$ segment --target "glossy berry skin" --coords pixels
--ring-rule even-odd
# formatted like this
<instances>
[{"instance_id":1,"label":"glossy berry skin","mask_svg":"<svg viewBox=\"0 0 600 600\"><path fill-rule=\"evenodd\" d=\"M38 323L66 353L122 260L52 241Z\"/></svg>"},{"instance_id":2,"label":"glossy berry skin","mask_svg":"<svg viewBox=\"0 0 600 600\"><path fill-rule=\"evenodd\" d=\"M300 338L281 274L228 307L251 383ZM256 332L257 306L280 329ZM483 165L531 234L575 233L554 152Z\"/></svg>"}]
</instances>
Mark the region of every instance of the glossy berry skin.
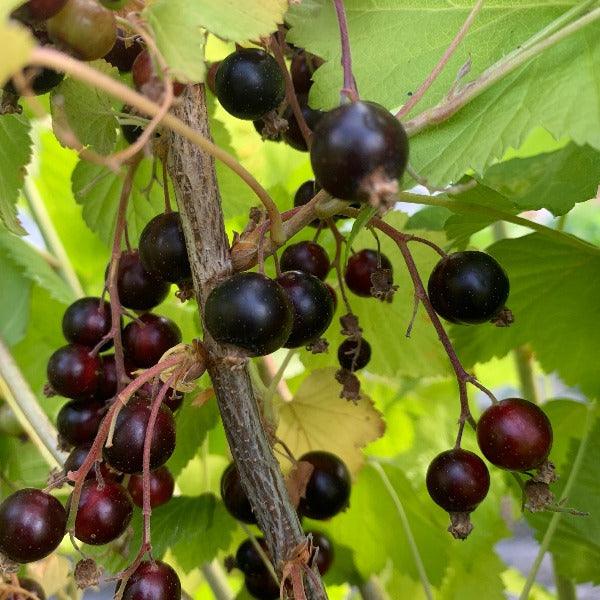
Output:
<instances>
[{"instance_id":1,"label":"glossy berry skin","mask_svg":"<svg viewBox=\"0 0 600 600\"><path fill-rule=\"evenodd\" d=\"M321 280L325 279L330 269L330 260L324 248L315 242L305 241L289 245L283 250L280 261L282 271L288 271L297 270L314 276Z\"/></svg>"},{"instance_id":2,"label":"glossy berry skin","mask_svg":"<svg viewBox=\"0 0 600 600\"><path fill-rule=\"evenodd\" d=\"M70 471L76 472L82 465L86 459L90 451L91 445L76 446L70 453L64 463L64 471L65 475ZM111 470L104 462L100 462L99 465L100 472L103 480L110 479L119 483L123 478L123 476ZM94 466L86 476L86 480L96 480L96 469ZM75 484L71 481L69 481L70 486Z\"/></svg>"},{"instance_id":3,"label":"glossy berry skin","mask_svg":"<svg viewBox=\"0 0 600 600\"><path fill-rule=\"evenodd\" d=\"M126 530L131 520L133 512L133 506L129 495L123 486L111 480L106 480L101 488L95 480L87 480L83 486L75 522L75 537L85 543L92 545L101 545L106 544L120 537Z\"/></svg>"},{"instance_id":4,"label":"glossy berry skin","mask_svg":"<svg viewBox=\"0 0 600 600\"><path fill-rule=\"evenodd\" d=\"M330 453L322 451L313 451L304 455L299 459L313 465L314 469L306 489L305 497L301 499L299 509L300 513L313 519L323 520L331 518L347 507L351 489L351 481L350 474L345 464L336 456Z\"/></svg>"},{"instance_id":5,"label":"glossy berry skin","mask_svg":"<svg viewBox=\"0 0 600 600\"><path fill-rule=\"evenodd\" d=\"M261 600L277 600L280 596L280 591L279 587L267 570L263 573L259 574L251 574L245 576L245 585L248 592L252 597Z\"/></svg>"},{"instance_id":6,"label":"glossy berry skin","mask_svg":"<svg viewBox=\"0 0 600 600\"><path fill-rule=\"evenodd\" d=\"M35 595L34 596L38 600L46 600L46 596L42 587L35 581L29 578L19 577L19 586L23 589ZM25 596L21 594L11 594L6 597L6 600L31 600L30 596Z\"/></svg>"},{"instance_id":7,"label":"glossy berry skin","mask_svg":"<svg viewBox=\"0 0 600 600\"><path fill-rule=\"evenodd\" d=\"M237 468L233 462L225 470L221 478L220 486L221 496L225 506L229 513L237 520L249 524L257 524L256 519L247 496L242 486Z\"/></svg>"},{"instance_id":8,"label":"glossy berry skin","mask_svg":"<svg viewBox=\"0 0 600 600\"><path fill-rule=\"evenodd\" d=\"M480 449L486 458L494 465L504 469L516 471L527 471L539 467L547 458L552 447L553 433L551 424L547 416L537 405L520 398L508 398L490 406L481 416L477 425L477 438Z\"/></svg>"},{"instance_id":9,"label":"glossy berry skin","mask_svg":"<svg viewBox=\"0 0 600 600\"><path fill-rule=\"evenodd\" d=\"M309 180L301 184L295 193L294 198L294 208L299 207L308 203L321 189L314 180ZM310 224L311 226L316 227L322 223L320 219L314 219Z\"/></svg>"},{"instance_id":10,"label":"glossy berry skin","mask_svg":"<svg viewBox=\"0 0 600 600\"><path fill-rule=\"evenodd\" d=\"M384 269L389 269L393 275L393 268L391 263L385 255L370 249L364 249L348 258L345 275L345 281L348 288L357 295L363 297L371 297L371 292L372 284L371 277L379 268Z\"/></svg>"},{"instance_id":11,"label":"glossy berry skin","mask_svg":"<svg viewBox=\"0 0 600 600\"><path fill-rule=\"evenodd\" d=\"M62 325L63 334L66 340L72 343L94 348L111 329L111 313L110 304L97 297L85 297L77 300L68 307L63 316ZM103 350L110 346L112 342L108 342L108 346L104 345Z\"/></svg>"},{"instance_id":12,"label":"glossy berry skin","mask_svg":"<svg viewBox=\"0 0 600 600\"><path fill-rule=\"evenodd\" d=\"M363 338L360 339L360 345L358 340L347 338L339 345L337 355L340 366L344 369L354 372L363 368L370 362L371 354L371 345Z\"/></svg>"},{"instance_id":13,"label":"glossy berry skin","mask_svg":"<svg viewBox=\"0 0 600 600\"><path fill-rule=\"evenodd\" d=\"M50 38L57 44L66 47L83 60L90 61L104 57L114 46L117 35L117 29L115 17L113 13L94 0L68 0L64 8L47 22L47 28Z\"/></svg>"},{"instance_id":14,"label":"glossy berry skin","mask_svg":"<svg viewBox=\"0 0 600 600\"><path fill-rule=\"evenodd\" d=\"M182 406L184 398L184 394L176 390L169 388L164 397L163 404L169 408L174 413ZM160 388L156 386L151 382L148 382L142 386L138 392L139 396L144 398L151 403L153 397L159 392Z\"/></svg>"},{"instance_id":15,"label":"glossy berry skin","mask_svg":"<svg viewBox=\"0 0 600 600\"><path fill-rule=\"evenodd\" d=\"M307 345L320 337L324 333L331 323L334 311L333 302L329 291L322 281L312 275L298 271L287 271L277 278L277 282L282 286L291 302L293 307L293 325L292 330L284 346L288 348L295 348Z\"/></svg>"},{"instance_id":16,"label":"glossy berry skin","mask_svg":"<svg viewBox=\"0 0 600 600\"><path fill-rule=\"evenodd\" d=\"M314 71L323 63L322 59L302 50L295 53L291 60L290 69L290 73L295 91L297 95L308 94L313 83L312 78Z\"/></svg>"},{"instance_id":17,"label":"glossy berry skin","mask_svg":"<svg viewBox=\"0 0 600 600\"><path fill-rule=\"evenodd\" d=\"M335 290L330 284L326 283L325 284L329 292L333 302L334 312L334 314L337 309L338 301L337 294Z\"/></svg>"},{"instance_id":18,"label":"glossy berry skin","mask_svg":"<svg viewBox=\"0 0 600 600\"><path fill-rule=\"evenodd\" d=\"M102 363L103 371L100 385L94 397L98 400L104 401L112 399L116 395L117 389L117 378L115 358L114 354L102 356Z\"/></svg>"},{"instance_id":19,"label":"glossy berry skin","mask_svg":"<svg viewBox=\"0 0 600 600\"><path fill-rule=\"evenodd\" d=\"M104 457L107 462L118 471L129 474L141 473L143 466L143 455L144 441L152 407L144 400L134 398L120 412L116 422L112 446L104 448ZM164 464L174 452L176 439L175 424L171 411L165 406L161 405L157 417L151 441L150 460L150 469L155 470Z\"/></svg>"},{"instance_id":20,"label":"glossy berry skin","mask_svg":"<svg viewBox=\"0 0 600 600\"><path fill-rule=\"evenodd\" d=\"M149 273L142 265L138 250L123 252L119 262L117 281L119 300L124 307L140 311L151 309L160 304L168 295L170 288L169 283Z\"/></svg>"},{"instance_id":21,"label":"glossy berry skin","mask_svg":"<svg viewBox=\"0 0 600 600\"><path fill-rule=\"evenodd\" d=\"M175 484L173 476L165 466L150 472L150 503L152 508L160 506L166 503L172 498ZM129 480L128 489L134 504L139 507L143 507L143 479L142 475L132 475Z\"/></svg>"},{"instance_id":22,"label":"glossy berry skin","mask_svg":"<svg viewBox=\"0 0 600 600\"><path fill-rule=\"evenodd\" d=\"M164 91L164 84L155 69L150 53L146 50L142 50L136 58L132 66L132 75L134 84L136 89L150 98L158 100ZM180 96L185 89L185 85L176 81L172 82L174 96Z\"/></svg>"},{"instance_id":23,"label":"glossy berry skin","mask_svg":"<svg viewBox=\"0 0 600 600\"><path fill-rule=\"evenodd\" d=\"M136 320L129 323L123 331L123 345L126 357L131 363L140 368L148 368L158 363L163 354L168 350L181 342L181 332L178 326L171 320L165 317L146 312Z\"/></svg>"},{"instance_id":24,"label":"glossy berry skin","mask_svg":"<svg viewBox=\"0 0 600 600\"><path fill-rule=\"evenodd\" d=\"M71 344L62 347L54 352L49 359L47 367L47 376L50 384L55 392L68 398L77 399L83 399L93 397L100 385L102 374L102 362L100 357L90 355L91 349L85 346Z\"/></svg>"},{"instance_id":25,"label":"glossy berry skin","mask_svg":"<svg viewBox=\"0 0 600 600\"><path fill-rule=\"evenodd\" d=\"M455 448L438 454L429 465L426 477L426 483L429 494L435 503L448 512L452 513L473 511L487 495L490 484L489 472L484 462L477 454L460 448Z\"/></svg>"},{"instance_id":26,"label":"glossy berry skin","mask_svg":"<svg viewBox=\"0 0 600 600\"><path fill-rule=\"evenodd\" d=\"M218 99L225 110L237 118L249 120L257 120L276 108L284 98L285 92L285 82L278 65L274 58L262 50L256 49L240 49L227 56L221 63L216 73L215 84Z\"/></svg>"},{"instance_id":27,"label":"glossy berry skin","mask_svg":"<svg viewBox=\"0 0 600 600\"><path fill-rule=\"evenodd\" d=\"M312 542L314 547L319 549L316 555L316 565L321 575L324 575L330 568L334 558L334 551L332 542L329 537L322 533L317 531L309 531L312 535Z\"/></svg>"},{"instance_id":28,"label":"glossy berry skin","mask_svg":"<svg viewBox=\"0 0 600 600\"><path fill-rule=\"evenodd\" d=\"M30 488L26 488L9 495L0 506L0 551L13 561L19 563L27 563L40 560L53 552L58 546L64 537L66 530L67 514L62 504L54 497L40 490Z\"/></svg>"},{"instance_id":29,"label":"glossy berry skin","mask_svg":"<svg viewBox=\"0 0 600 600\"><path fill-rule=\"evenodd\" d=\"M478 324L487 322L497 315L504 306L509 294L509 281L507 275L497 261L486 253L475 251L464 251L451 254L441 259L434 268L428 282L428 294L434 309L443 318L453 323L464 324Z\"/></svg>"},{"instance_id":30,"label":"glossy berry skin","mask_svg":"<svg viewBox=\"0 0 600 600\"><path fill-rule=\"evenodd\" d=\"M396 118L383 107L375 103L359 101L343 105L328 112L318 123L314 131L310 154L312 167L317 180L324 189L333 196L347 201L367 201L369 194L369 176L378 176L385 181L399 180L402 176L408 162L408 139L402 126Z\"/></svg>"},{"instance_id":31,"label":"glossy berry skin","mask_svg":"<svg viewBox=\"0 0 600 600\"><path fill-rule=\"evenodd\" d=\"M134 61L143 49L142 41L137 37L131 38L124 29L118 28L116 40L112 48L104 57L106 61L116 68L122 73L131 72Z\"/></svg>"},{"instance_id":32,"label":"glossy berry skin","mask_svg":"<svg viewBox=\"0 0 600 600\"><path fill-rule=\"evenodd\" d=\"M241 543L236 552L235 559L236 566L246 575L257 574L262 574L268 572L263 560L250 539L247 539ZM257 536L256 541L268 557L269 554L265 539Z\"/></svg>"},{"instance_id":33,"label":"glossy berry skin","mask_svg":"<svg viewBox=\"0 0 600 600\"><path fill-rule=\"evenodd\" d=\"M95 437L106 411L105 403L97 400L80 400L66 403L58 413L56 422L58 431L63 441L75 446L91 443Z\"/></svg>"},{"instance_id":34,"label":"glossy berry skin","mask_svg":"<svg viewBox=\"0 0 600 600\"><path fill-rule=\"evenodd\" d=\"M24 67L23 73L26 82L29 89L24 91L26 96L29 90L36 96L45 94L49 92L59 85L64 80L64 74L48 68L35 67L31 66ZM14 95L20 95L12 79L4 85L4 90Z\"/></svg>"},{"instance_id":35,"label":"glossy berry skin","mask_svg":"<svg viewBox=\"0 0 600 600\"><path fill-rule=\"evenodd\" d=\"M67 0L28 0L19 10L18 16L22 15L29 20L34 21L44 21L59 13L63 8L67 2Z\"/></svg>"},{"instance_id":36,"label":"glossy berry skin","mask_svg":"<svg viewBox=\"0 0 600 600\"><path fill-rule=\"evenodd\" d=\"M140 258L145 269L149 272L166 281L177 283L189 278L191 273L180 216L178 212L170 212L155 216L145 227L140 237L139 248Z\"/></svg>"},{"instance_id":37,"label":"glossy berry skin","mask_svg":"<svg viewBox=\"0 0 600 600\"><path fill-rule=\"evenodd\" d=\"M233 275L214 288L208 296L205 306L205 325L211 335L216 341L235 345L257 356L269 354L284 345L292 330L293 318L292 305L282 287L274 281L259 273L243 272Z\"/></svg>"},{"instance_id":38,"label":"glossy berry skin","mask_svg":"<svg viewBox=\"0 0 600 600\"><path fill-rule=\"evenodd\" d=\"M288 128L283 132L282 137L287 144L298 151L307 152L308 148L300 127L291 107L287 107L282 116L288 123ZM305 121L309 129L313 131L326 113L309 107L305 99L299 98L301 110Z\"/></svg>"},{"instance_id":39,"label":"glossy berry skin","mask_svg":"<svg viewBox=\"0 0 600 600\"><path fill-rule=\"evenodd\" d=\"M174 569L165 563L157 560L158 561L142 561L126 583L122 598L124 600L181 600L181 584L178 576Z\"/></svg>"}]
</instances>

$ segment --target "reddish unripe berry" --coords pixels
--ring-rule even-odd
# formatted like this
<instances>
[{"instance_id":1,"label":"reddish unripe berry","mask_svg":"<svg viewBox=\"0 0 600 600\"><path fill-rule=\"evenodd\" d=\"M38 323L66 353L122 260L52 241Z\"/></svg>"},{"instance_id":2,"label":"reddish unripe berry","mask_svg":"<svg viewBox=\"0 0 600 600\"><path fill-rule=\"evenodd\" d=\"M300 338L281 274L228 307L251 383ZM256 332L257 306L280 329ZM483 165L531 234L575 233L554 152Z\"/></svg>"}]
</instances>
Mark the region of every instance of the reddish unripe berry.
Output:
<instances>
[{"instance_id":1,"label":"reddish unripe berry","mask_svg":"<svg viewBox=\"0 0 600 600\"><path fill-rule=\"evenodd\" d=\"M157 364L165 352L181 342L181 332L178 326L171 320L165 317L146 312L136 320L129 323L123 331L123 346L127 359L136 366L140 368L147 368Z\"/></svg>"},{"instance_id":2,"label":"reddish unripe berry","mask_svg":"<svg viewBox=\"0 0 600 600\"><path fill-rule=\"evenodd\" d=\"M110 304L96 297L85 297L77 300L68 307L63 316L62 325L63 334L66 340L72 343L94 348L110 330L112 321ZM109 340L103 345L102 350L107 349L113 343Z\"/></svg>"},{"instance_id":3,"label":"reddish unripe berry","mask_svg":"<svg viewBox=\"0 0 600 600\"><path fill-rule=\"evenodd\" d=\"M174 569L165 563L157 560L158 561L142 561L126 583L123 593L122 600L180 600L181 596L181 584L178 576Z\"/></svg>"},{"instance_id":4,"label":"reddish unripe berry","mask_svg":"<svg viewBox=\"0 0 600 600\"><path fill-rule=\"evenodd\" d=\"M458 448L439 453L429 465L426 478L427 489L432 499L447 512L472 512L486 496L489 489L490 479L488 470L482 459L472 452Z\"/></svg>"},{"instance_id":5,"label":"reddish unripe berry","mask_svg":"<svg viewBox=\"0 0 600 600\"><path fill-rule=\"evenodd\" d=\"M19 563L27 563L40 560L53 552L61 542L66 532L67 514L62 504L54 497L40 490L29 488L25 488L14 493L6 498L0 506L0 551L13 561Z\"/></svg>"},{"instance_id":6,"label":"reddish unripe berry","mask_svg":"<svg viewBox=\"0 0 600 600\"><path fill-rule=\"evenodd\" d=\"M160 506L168 502L173 496L175 482L173 477L169 470L164 466L149 473L150 493L150 504L152 508ZM134 474L130 478L128 486L128 490L132 498L134 504L139 507L143 507L143 476Z\"/></svg>"},{"instance_id":7,"label":"reddish unripe berry","mask_svg":"<svg viewBox=\"0 0 600 600\"><path fill-rule=\"evenodd\" d=\"M234 463L231 463L225 470L222 475L220 485L221 496L225 506L229 513L236 519L248 524L256 524L257 522L248 498L242 486L238 470Z\"/></svg>"},{"instance_id":8,"label":"reddish unripe berry","mask_svg":"<svg viewBox=\"0 0 600 600\"><path fill-rule=\"evenodd\" d=\"M364 249L349 258L346 268L345 277L345 281L348 288L358 296L367 297L371 296L372 281L370 277L379 269L389 269L391 278L393 275L393 270L392 265L388 258L383 254L371 249Z\"/></svg>"},{"instance_id":9,"label":"reddish unripe berry","mask_svg":"<svg viewBox=\"0 0 600 600\"><path fill-rule=\"evenodd\" d=\"M48 381L55 392L68 398L77 399L92 398L100 386L102 375L102 362L100 357L90 355L91 349L84 346L71 344L62 347L53 353L48 362L47 369Z\"/></svg>"},{"instance_id":10,"label":"reddish unripe berry","mask_svg":"<svg viewBox=\"0 0 600 600\"><path fill-rule=\"evenodd\" d=\"M552 447L553 433L551 424L545 413L536 404L520 398L508 398L492 405L482 414L477 425L477 436L479 447L486 458L494 465L504 469L516 471L527 471L539 467L547 458Z\"/></svg>"},{"instance_id":11,"label":"reddish unripe berry","mask_svg":"<svg viewBox=\"0 0 600 600\"><path fill-rule=\"evenodd\" d=\"M330 261L326 251L323 247L316 243L308 241L304 241L294 244L288 245L284 250L281 256L280 263L282 271L292 271L297 270L314 276L322 280L325 279L330 269Z\"/></svg>"},{"instance_id":12,"label":"reddish unripe berry","mask_svg":"<svg viewBox=\"0 0 600 600\"><path fill-rule=\"evenodd\" d=\"M154 66L150 53L146 50L142 50L137 56L132 66L132 75L134 84L137 90L154 100L158 100L164 92L164 82L158 74ZM185 89L186 85L173 80L173 93L176 97L181 95Z\"/></svg>"}]
</instances>

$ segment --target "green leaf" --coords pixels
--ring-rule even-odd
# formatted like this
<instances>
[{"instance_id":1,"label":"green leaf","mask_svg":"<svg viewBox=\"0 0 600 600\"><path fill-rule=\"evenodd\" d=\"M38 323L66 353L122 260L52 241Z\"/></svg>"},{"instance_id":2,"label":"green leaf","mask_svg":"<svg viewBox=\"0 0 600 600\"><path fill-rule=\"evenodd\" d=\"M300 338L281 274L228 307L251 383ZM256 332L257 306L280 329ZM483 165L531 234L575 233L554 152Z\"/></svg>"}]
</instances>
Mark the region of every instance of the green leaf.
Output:
<instances>
[{"instance_id":1,"label":"green leaf","mask_svg":"<svg viewBox=\"0 0 600 600\"><path fill-rule=\"evenodd\" d=\"M530 343L540 364L547 373L557 372L567 384L577 386L585 393L593 397L600 393L600 384L595 363L588 358L597 355L597 341L600 335L600 306L596 300L600 295L600 252L594 247L570 245L568 237L563 241L551 239L539 234L532 234L517 239L503 240L487 249L501 264L509 276L511 291L507 304L514 314L515 321L509 328L496 328L489 324L478 326L453 326L451 333L462 360L468 365L486 361L494 356L501 357L517 346Z\"/></svg>"},{"instance_id":2,"label":"green leaf","mask_svg":"<svg viewBox=\"0 0 600 600\"><path fill-rule=\"evenodd\" d=\"M114 110L121 105L111 96L102 90L72 78L66 78L51 94L51 106L54 129L59 140L62 136L55 126L60 125L63 129L72 130L79 142L102 154L108 154L113 151L116 142L118 122ZM111 67L106 61L101 60L91 63L92 67L105 74L117 77L119 72L115 67Z\"/></svg>"},{"instance_id":3,"label":"green leaf","mask_svg":"<svg viewBox=\"0 0 600 600\"><path fill-rule=\"evenodd\" d=\"M59 275L55 272L35 249L27 242L6 231L0 230L0 249L21 271L25 277L48 291L54 299L67 304L72 302L76 299L76 295Z\"/></svg>"},{"instance_id":4,"label":"green leaf","mask_svg":"<svg viewBox=\"0 0 600 600\"><path fill-rule=\"evenodd\" d=\"M277 25L283 23L283 18L289 3L285 0L222 0L217 3L211 0L198 0L197 5L197 10L203 25L207 30L221 38L239 42L268 36L277 29Z\"/></svg>"},{"instance_id":5,"label":"green leaf","mask_svg":"<svg viewBox=\"0 0 600 600\"><path fill-rule=\"evenodd\" d=\"M23 186L26 169L31 157L31 140L29 134L29 123L26 118L16 115L5 115L0 118L0 219L9 230L18 235L26 234L17 217L16 205L21 187Z\"/></svg>"},{"instance_id":6,"label":"green leaf","mask_svg":"<svg viewBox=\"0 0 600 600\"><path fill-rule=\"evenodd\" d=\"M191 3L186 0L158 0L149 5L144 11L144 15L154 34L154 38L161 53L170 68L170 73L174 79L184 83L189 82L199 82L204 80L206 69L204 59L205 32L201 29L204 25L201 9L197 2Z\"/></svg>"},{"instance_id":7,"label":"green leaf","mask_svg":"<svg viewBox=\"0 0 600 600\"><path fill-rule=\"evenodd\" d=\"M353 223L352 228L346 239L345 250L342 263L343 267L347 264L348 258L352 244L360 231L366 226L373 216L377 214L377 209L371 206L365 206L360 211Z\"/></svg>"},{"instance_id":8,"label":"green leaf","mask_svg":"<svg viewBox=\"0 0 600 600\"><path fill-rule=\"evenodd\" d=\"M29 32L25 27L13 20L6 22L2 19L0 23L0 38L3 42L4 48L10 48L10 52L4 52L0 61L0 88L7 82L11 75L23 68L29 61L29 57L34 45L33 38ZM11 11L14 6L21 3L11 0L4 3L1 9L6 15Z\"/></svg>"},{"instance_id":9,"label":"green leaf","mask_svg":"<svg viewBox=\"0 0 600 600\"><path fill-rule=\"evenodd\" d=\"M0 271L2 275L2 294L0 294L0 338L10 346L17 343L24 337L28 320L31 286L31 281L23 277L21 271L3 254L0 258Z\"/></svg>"},{"instance_id":10,"label":"green leaf","mask_svg":"<svg viewBox=\"0 0 600 600\"><path fill-rule=\"evenodd\" d=\"M219 415L215 400L210 400L201 407L195 406L190 402L195 394L189 394L186 398L184 405L178 412L176 416L177 430L177 443L175 451L168 464L169 469L175 477L186 467L189 462L197 453L205 439L208 432L217 425Z\"/></svg>"},{"instance_id":11,"label":"green leaf","mask_svg":"<svg viewBox=\"0 0 600 600\"><path fill-rule=\"evenodd\" d=\"M565 214L571 210L576 203L586 201L596 196L598 188L598 179L596 175L600 170L600 153L588 146L578 146L572 143L560 150L527 158L516 158L493 166L486 172L483 182L487 187L492 188L514 203L522 210L534 210L545 208L551 211L556 216Z\"/></svg>"},{"instance_id":12,"label":"green leaf","mask_svg":"<svg viewBox=\"0 0 600 600\"><path fill-rule=\"evenodd\" d=\"M419 229L433 231L444 231L444 225L450 216L455 213L444 207L429 206L420 210L411 216L407 222L405 229Z\"/></svg>"},{"instance_id":13,"label":"green leaf","mask_svg":"<svg viewBox=\"0 0 600 600\"><path fill-rule=\"evenodd\" d=\"M598 460L600 453L600 420L596 416L594 424L587 436L587 443L578 475L567 499L567 505L590 514L584 518L563 513L548 549L552 554L559 573L578 583L590 582L596 585L600 583L600 573L598 569L600 558L600 513L598 509L597 500L600 494L600 464ZM581 442L572 440L567 462L560 468L561 478L552 491L559 497L568 478ZM528 520L535 529L537 538L542 539L553 513L528 515ZM595 419L591 409L587 419Z\"/></svg>"},{"instance_id":14,"label":"green leaf","mask_svg":"<svg viewBox=\"0 0 600 600\"><path fill-rule=\"evenodd\" d=\"M75 199L83 208L83 218L90 229L98 234L99 238L109 247L112 243L120 195L123 183L122 176L102 166L93 164L83 160L78 163L72 175L72 188ZM144 159L137 170L127 210L127 225L132 244L136 244L144 227L155 215L164 210L164 200L162 188L153 179L151 159ZM148 186L152 183L152 187L147 191Z\"/></svg>"}]
</instances>

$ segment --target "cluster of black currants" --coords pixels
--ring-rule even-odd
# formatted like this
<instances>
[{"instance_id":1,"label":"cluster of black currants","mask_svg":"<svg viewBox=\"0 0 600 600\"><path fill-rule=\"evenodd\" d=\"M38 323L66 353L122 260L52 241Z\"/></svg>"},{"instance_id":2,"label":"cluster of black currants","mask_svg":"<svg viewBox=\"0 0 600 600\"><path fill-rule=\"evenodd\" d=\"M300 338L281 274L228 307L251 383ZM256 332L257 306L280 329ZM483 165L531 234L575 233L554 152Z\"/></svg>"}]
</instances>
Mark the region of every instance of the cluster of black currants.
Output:
<instances>
[{"instance_id":1,"label":"cluster of black currants","mask_svg":"<svg viewBox=\"0 0 600 600\"><path fill-rule=\"evenodd\" d=\"M321 451L313 451L303 455L299 460L312 466L313 470L297 509L300 518L305 517L317 520L328 520L348 507L351 489L351 480L349 471L343 462L336 456L330 453ZM269 553L263 538L245 540L238 548L233 564L244 573L246 588L252 596L261 600L274 600L279 597L280 589L257 549L256 544L261 547L265 556L270 560ZM235 519L256 526L257 522L248 498L242 486L239 474L235 464L231 463L224 472L221 478L221 495L226 508ZM310 530L305 533L311 537L312 543L311 564L323 575L328 571L333 561L334 553L332 541L323 533Z\"/></svg>"}]
</instances>

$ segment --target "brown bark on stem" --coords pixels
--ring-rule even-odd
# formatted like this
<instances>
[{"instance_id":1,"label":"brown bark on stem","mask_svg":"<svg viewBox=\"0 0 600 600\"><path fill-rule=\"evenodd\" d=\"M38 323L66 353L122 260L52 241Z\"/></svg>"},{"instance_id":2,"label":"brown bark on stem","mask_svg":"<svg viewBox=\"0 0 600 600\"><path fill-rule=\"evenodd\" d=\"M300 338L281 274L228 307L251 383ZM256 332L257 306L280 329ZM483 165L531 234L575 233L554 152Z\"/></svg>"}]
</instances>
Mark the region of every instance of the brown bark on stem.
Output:
<instances>
[{"instance_id":1,"label":"brown bark on stem","mask_svg":"<svg viewBox=\"0 0 600 600\"><path fill-rule=\"evenodd\" d=\"M283 562L292 554L293 549L305 540L296 512L290 502L280 469L274 457L262 423L247 368L233 368L228 356L231 350L217 343L205 332L204 342L208 355L208 370L218 402L226 435L244 487L266 540L276 567L280 573ZM190 261L195 293L202 318L206 297L217 282L232 272L228 241L226 236L213 158L179 135L171 135L168 165L169 173L173 181ZM174 114L185 123L196 128L205 136L210 136L203 85L189 88ZM327 597L323 589L318 589L307 582L307 600L321 600Z\"/></svg>"}]
</instances>

